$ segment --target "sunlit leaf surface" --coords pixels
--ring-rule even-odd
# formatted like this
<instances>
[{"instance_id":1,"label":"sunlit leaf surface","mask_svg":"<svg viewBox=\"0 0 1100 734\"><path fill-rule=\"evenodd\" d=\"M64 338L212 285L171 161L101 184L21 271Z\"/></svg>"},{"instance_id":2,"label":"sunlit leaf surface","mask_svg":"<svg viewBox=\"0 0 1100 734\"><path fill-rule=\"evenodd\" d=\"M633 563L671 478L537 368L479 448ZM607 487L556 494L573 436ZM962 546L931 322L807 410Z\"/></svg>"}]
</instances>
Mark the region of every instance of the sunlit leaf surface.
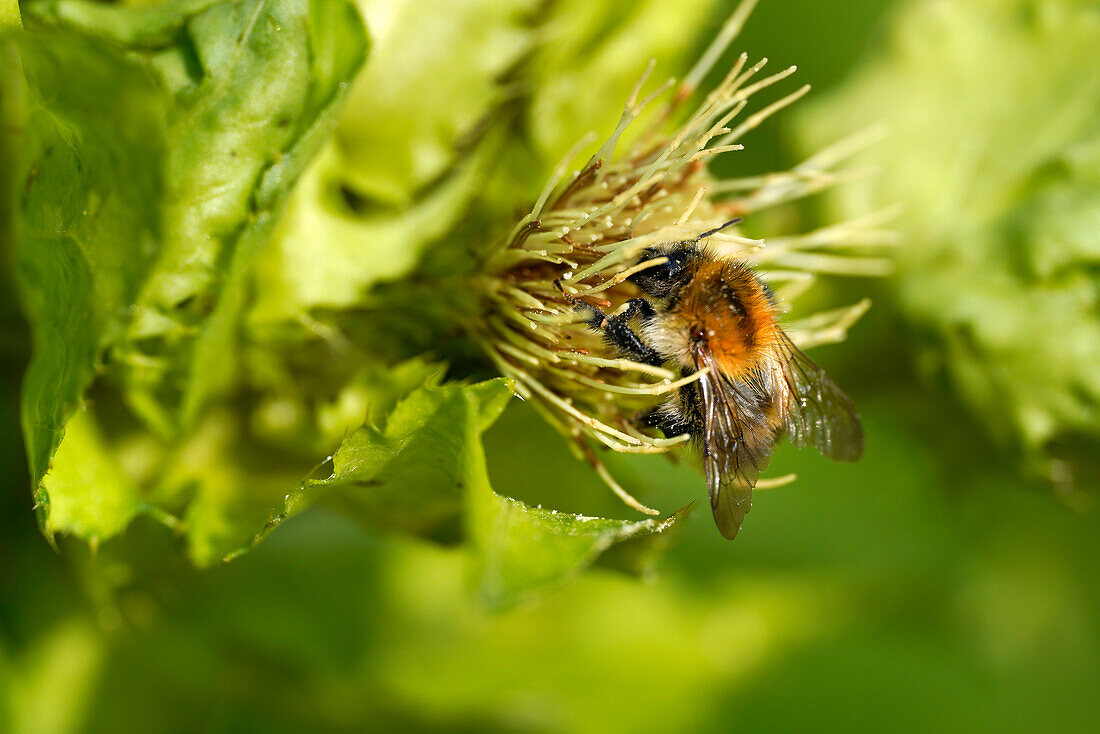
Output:
<instances>
[{"instance_id":1,"label":"sunlit leaf surface","mask_svg":"<svg viewBox=\"0 0 1100 734\"><path fill-rule=\"evenodd\" d=\"M121 529L126 523L115 516L68 525L50 517L50 494L75 490L71 478L85 475L77 452L55 454L68 420L98 373L122 380L125 402L157 432L169 438L192 422L208 397L224 385L237 366L228 358L243 298L246 268L297 175L332 125L336 101L363 57L363 30L349 4L290 2L180 2L140 11L77 2L35 3L29 10L26 34L16 34L27 84L21 167L23 188L18 211L18 276L36 340L35 361L27 377L24 422L38 500L47 532L66 531L89 536L91 527ZM6 83L15 90L19 78L10 76ZM118 504L103 503L104 514Z\"/></svg>"}]
</instances>

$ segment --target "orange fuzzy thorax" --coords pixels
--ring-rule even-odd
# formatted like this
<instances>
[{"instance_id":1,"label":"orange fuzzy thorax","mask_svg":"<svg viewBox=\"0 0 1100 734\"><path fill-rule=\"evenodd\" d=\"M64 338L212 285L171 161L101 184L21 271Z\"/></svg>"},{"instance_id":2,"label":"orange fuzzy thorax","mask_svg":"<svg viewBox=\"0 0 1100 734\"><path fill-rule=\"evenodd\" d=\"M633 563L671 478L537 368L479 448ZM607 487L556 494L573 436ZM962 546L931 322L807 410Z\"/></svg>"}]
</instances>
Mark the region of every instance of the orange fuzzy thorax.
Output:
<instances>
[{"instance_id":1,"label":"orange fuzzy thorax","mask_svg":"<svg viewBox=\"0 0 1100 734\"><path fill-rule=\"evenodd\" d=\"M696 369L693 354L698 348L710 353L719 369L729 378L738 379L761 364L772 352L777 342L777 316L776 309L760 281L753 272L739 263L727 260L706 260L699 264L690 282L683 288L677 301L664 321L664 328L674 330L682 335L683 342L673 352L684 369Z\"/></svg>"}]
</instances>

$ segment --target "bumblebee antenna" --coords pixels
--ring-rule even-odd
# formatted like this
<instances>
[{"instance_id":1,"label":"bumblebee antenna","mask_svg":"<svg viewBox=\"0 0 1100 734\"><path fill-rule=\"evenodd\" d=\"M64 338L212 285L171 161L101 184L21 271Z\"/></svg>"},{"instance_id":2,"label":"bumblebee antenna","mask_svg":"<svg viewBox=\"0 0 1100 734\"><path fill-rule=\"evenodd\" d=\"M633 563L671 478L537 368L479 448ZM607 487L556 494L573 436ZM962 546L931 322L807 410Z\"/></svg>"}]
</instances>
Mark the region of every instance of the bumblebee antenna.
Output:
<instances>
[{"instance_id":1,"label":"bumblebee antenna","mask_svg":"<svg viewBox=\"0 0 1100 734\"><path fill-rule=\"evenodd\" d=\"M703 233L694 238L691 242L697 242L721 231L729 227L736 225L742 221L742 217L735 217L716 228Z\"/></svg>"}]
</instances>

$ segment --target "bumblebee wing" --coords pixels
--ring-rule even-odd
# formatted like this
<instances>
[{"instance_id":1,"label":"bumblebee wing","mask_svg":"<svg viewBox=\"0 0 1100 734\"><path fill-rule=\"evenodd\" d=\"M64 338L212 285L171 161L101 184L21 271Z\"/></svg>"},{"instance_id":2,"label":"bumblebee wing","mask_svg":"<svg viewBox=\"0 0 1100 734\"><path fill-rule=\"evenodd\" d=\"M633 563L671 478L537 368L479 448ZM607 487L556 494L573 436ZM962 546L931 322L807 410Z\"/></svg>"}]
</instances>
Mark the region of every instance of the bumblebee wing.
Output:
<instances>
[{"instance_id":1,"label":"bumblebee wing","mask_svg":"<svg viewBox=\"0 0 1100 734\"><path fill-rule=\"evenodd\" d=\"M755 486L759 472L765 469L769 456L754 449L744 434L746 422L744 412L749 403L735 385L721 375L708 353L697 354L697 365L710 367L709 373L700 378L698 385L704 427L701 439L704 469L713 514L717 526L724 537L732 540L740 529L744 518L751 508L752 491Z\"/></svg>"},{"instance_id":2,"label":"bumblebee wing","mask_svg":"<svg viewBox=\"0 0 1100 734\"><path fill-rule=\"evenodd\" d=\"M860 420L851 401L814 362L793 344L788 336L781 332L781 347L784 352L778 377L786 386L786 398L783 407L785 429L792 443L799 447L810 445L829 458L841 461L855 461L863 454L864 436Z\"/></svg>"}]
</instances>

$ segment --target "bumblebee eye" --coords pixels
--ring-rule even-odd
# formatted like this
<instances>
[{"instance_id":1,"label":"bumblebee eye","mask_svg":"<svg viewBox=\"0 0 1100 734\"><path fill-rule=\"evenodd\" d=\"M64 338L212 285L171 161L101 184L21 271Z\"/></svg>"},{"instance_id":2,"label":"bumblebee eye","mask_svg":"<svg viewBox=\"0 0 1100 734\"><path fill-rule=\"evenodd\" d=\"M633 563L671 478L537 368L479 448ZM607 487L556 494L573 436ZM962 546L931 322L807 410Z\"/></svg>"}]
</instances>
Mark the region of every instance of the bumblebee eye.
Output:
<instances>
[{"instance_id":1,"label":"bumblebee eye","mask_svg":"<svg viewBox=\"0 0 1100 734\"><path fill-rule=\"evenodd\" d=\"M672 294L687 282L689 275L688 265L693 254L685 249L662 253L652 248L646 250L639 264L659 258L666 258L665 262L651 266L632 275L627 279L646 293L656 297L666 297Z\"/></svg>"}]
</instances>

